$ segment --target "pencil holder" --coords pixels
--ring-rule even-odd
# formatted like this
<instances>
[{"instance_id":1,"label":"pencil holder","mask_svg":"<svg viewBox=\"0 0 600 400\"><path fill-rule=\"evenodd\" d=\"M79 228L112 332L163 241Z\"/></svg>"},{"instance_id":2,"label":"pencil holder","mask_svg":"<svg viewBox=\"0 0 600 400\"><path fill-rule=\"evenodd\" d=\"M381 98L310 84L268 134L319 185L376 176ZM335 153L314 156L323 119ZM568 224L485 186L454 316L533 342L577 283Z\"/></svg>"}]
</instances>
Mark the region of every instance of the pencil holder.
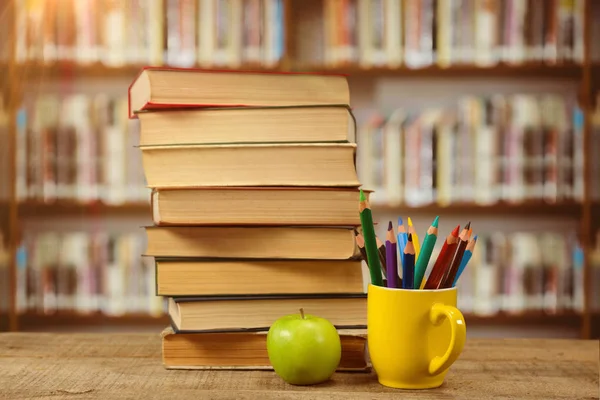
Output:
<instances>
[{"instance_id":1,"label":"pencil holder","mask_svg":"<svg viewBox=\"0 0 600 400\"><path fill-rule=\"evenodd\" d=\"M377 374L380 384L388 387L406 389L425 389L438 387L442 384L450 366L457 360L464 346L466 338L466 326L462 313L456 308L457 296L456 288L433 290L417 290L395 289L369 285L368 290L368 347L373 368Z\"/></svg>"}]
</instances>

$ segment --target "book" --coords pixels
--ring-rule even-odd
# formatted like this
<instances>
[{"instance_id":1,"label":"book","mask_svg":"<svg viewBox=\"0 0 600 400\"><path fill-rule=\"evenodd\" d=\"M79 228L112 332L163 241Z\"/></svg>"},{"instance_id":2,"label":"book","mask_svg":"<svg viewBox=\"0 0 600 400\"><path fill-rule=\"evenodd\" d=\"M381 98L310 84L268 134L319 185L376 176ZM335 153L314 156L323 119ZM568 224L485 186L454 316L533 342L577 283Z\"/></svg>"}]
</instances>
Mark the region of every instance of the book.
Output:
<instances>
[{"instance_id":1,"label":"book","mask_svg":"<svg viewBox=\"0 0 600 400\"><path fill-rule=\"evenodd\" d=\"M291 73L269 73L234 71L218 71L195 69L182 69L145 67L131 85L129 89L129 116L135 118L136 111L169 108L218 106L288 106L311 105L332 105L349 104L349 88L345 76L337 75Z\"/></svg>"},{"instance_id":2,"label":"book","mask_svg":"<svg viewBox=\"0 0 600 400\"><path fill-rule=\"evenodd\" d=\"M196 296L309 294L352 293L364 293L361 260L258 260L230 259L226 260L156 259L156 295L161 296Z\"/></svg>"},{"instance_id":3,"label":"book","mask_svg":"<svg viewBox=\"0 0 600 400\"><path fill-rule=\"evenodd\" d=\"M146 227L147 241L147 247L145 255L159 257L195 257L220 258L321 259L348 259L357 257L359 253L356 246L353 232L350 228L316 227L199 227Z\"/></svg>"},{"instance_id":4,"label":"book","mask_svg":"<svg viewBox=\"0 0 600 400\"><path fill-rule=\"evenodd\" d=\"M278 319L282 316L299 312L300 307L304 309L305 313L317 315L328 320L337 328L366 328L367 314L367 299L365 293L352 296L293 296L289 295L273 297L264 296L260 297L256 296L213 298L200 297L192 298L169 298L168 311L175 332L186 332L265 331Z\"/></svg>"},{"instance_id":5,"label":"book","mask_svg":"<svg viewBox=\"0 0 600 400\"><path fill-rule=\"evenodd\" d=\"M172 328L168 327L161 332L162 342L162 361L165 368L170 369L230 369L273 370L267 353L266 340L266 332L204 333L200 334L186 333L175 333ZM343 329L338 331L340 337L342 349L341 359L337 371L369 372L371 368L366 355L366 331L362 329Z\"/></svg>"},{"instance_id":6,"label":"book","mask_svg":"<svg viewBox=\"0 0 600 400\"><path fill-rule=\"evenodd\" d=\"M234 188L225 188L175 189L154 191L151 197L153 220L156 225L265 225L360 226L360 221L357 207L360 192L356 189L304 188Z\"/></svg>"},{"instance_id":7,"label":"book","mask_svg":"<svg viewBox=\"0 0 600 400\"><path fill-rule=\"evenodd\" d=\"M356 144L254 144L252 145L206 145L142 147L142 159L147 183L150 188L187 188L213 186L217 187L228 186L294 186L359 187L360 183L357 177L354 161Z\"/></svg>"},{"instance_id":8,"label":"book","mask_svg":"<svg viewBox=\"0 0 600 400\"><path fill-rule=\"evenodd\" d=\"M199 144L303 142L355 142L355 124L350 110L344 107L326 107L276 107L212 108L157 112L144 112L137 114L140 121L140 146L156 145Z\"/></svg>"}]
</instances>

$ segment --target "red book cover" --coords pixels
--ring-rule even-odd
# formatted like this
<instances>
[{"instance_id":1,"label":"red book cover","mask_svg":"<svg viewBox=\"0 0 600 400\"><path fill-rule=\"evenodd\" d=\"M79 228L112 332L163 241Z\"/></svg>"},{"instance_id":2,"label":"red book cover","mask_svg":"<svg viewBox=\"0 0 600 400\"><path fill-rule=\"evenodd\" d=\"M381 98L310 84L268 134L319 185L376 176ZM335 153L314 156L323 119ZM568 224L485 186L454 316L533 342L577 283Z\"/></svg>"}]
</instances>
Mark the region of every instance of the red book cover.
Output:
<instances>
[{"instance_id":1,"label":"red book cover","mask_svg":"<svg viewBox=\"0 0 600 400\"><path fill-rule=\"evenodd\" d=\"M139 73L129 86L128 91L128 111L130 119L138 119L131 107L131 89L134 84L139 78L142 73L147 70L156 71L176 71L199 72L209 73L260 74L300 75L313 75L336 76L347 76L347 74L315 72L303 72L281 71L265 71L243 70L229 70L193 68L159 67L145 66ZM221 107L245 107L249 105L245 104L164 104L148 102L140 110L178 109L183 108L198 108Z\"/></svg>"}]
</instances>

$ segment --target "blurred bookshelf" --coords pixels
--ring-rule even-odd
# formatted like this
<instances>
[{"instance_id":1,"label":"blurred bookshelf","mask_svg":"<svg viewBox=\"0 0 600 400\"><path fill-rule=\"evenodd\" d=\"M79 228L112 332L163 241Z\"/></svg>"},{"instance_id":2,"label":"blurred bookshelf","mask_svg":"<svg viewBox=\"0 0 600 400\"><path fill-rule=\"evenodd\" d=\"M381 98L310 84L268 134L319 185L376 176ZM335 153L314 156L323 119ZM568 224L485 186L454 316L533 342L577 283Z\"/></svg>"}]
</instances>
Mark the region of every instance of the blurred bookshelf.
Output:
<instances>
[{"instance_id":1,"label":"blurred bookshelf","mask_svg":"<svg viewBox=\"0 0 600 400\"><path fill-rule=\"evenodd\" d=\"M131 289L137 300L131 310L68 310L70 299L57 306L62 263L39 274L39 259L34 266L21 264L25 241L40 235L107 237L122 234L97 226L98 216L109 221L132 217L142 225L150 218L149 192L145 187L137 145L137 121L127 121L125 87L145 65L172 67L292 72L297 71L349 74L352 98L358 98L359 131L368 133L359 142L358 163L362 182L376 190L374 212L379 216L472 216L479 219L528 218L553 226L553 219L571 220L568 230L578 254L580 305L548 311L526 309L511 313L501 310L490 316L465 311L469 325L559 325L579 329L582 337L598 336L598 304L592 304L600 291L599 262L591 262L597 247L598 214L600 164L590 153L600 145L600 115L594 102L594 78L600 71L600 6L589 0L565 2L515 1L511 9L507 1L359 0L143 0L127 2L112 0L72 0L25 2L2 0L0 6L10 23L0 25L0 72L8 78L0 85L5 99L1 106L0 131L9 138L6 150L14 155L14 168L0 168L15 173L2 177L5 187L0 186L0 227L7 239L5 262L0 257L0 268L9 289L0 301L0 330L42 329L49 326L165 326L168 322L160 313L149 284L153 270L142 262L118 263L109 268L96 261L99 270L136 271L144 275L144 286ZM440 175L419 146L411 150L433 166L428 177L410 187L402 176L393 179L382 171L390 170L378 133L397 121L399 107L377 92L392 80L414 80L431 84L457 81L457 92L463 79L512 84L518 92L498 96L460 93L453 102L408 110L396 130L400 143L394 145L402 154L410 144L399 138L410 125L428 119L433 109L442 113L440 127L460 137L460 127L467 129L471 138L489 137L490 129L500 138L512 135L504 128L517 126L526 134L555 137L531 144L517 134L526 162L539 168L511 172L524 178L522 185L503 192L510 181L478 175L474 172L491 150L503 158L503 152L486 143L470 158L445 160L447 166L469 160L467 186L459 176L458 193L440 201L437 184L446 179L446 188L457 183ZM564 151L569 154L567 189L560 191L560 177L546 178L562 165L560 152L548 148L548 141L573 139ZM507 110L527 109L517 118L510 114L502 123L488 121L490 103L501 96L506 104L518 99ZM535 81L571 84L570 93L530 93L525 86ZM76 218L77 229L36 232L35 220L59 221L64 218ZM535 111L532 103L547 99L564 118L547 124L541 115L553 115L552 109ZM109 298L99 274L93 295ZM432 191L417 199L404 197L415 187ZM40 255L27 251L27 264ZM476 198L490 189L493 198ZM564 234L565 227L557 222L554 229ZM143 253L142 241L132 246ZM399 93L394 96L411 98L411 93ZM23 271L34 271L32 277L23 277ZM127 289L119 297L127 304ZM565 263L563 270L572 270L572 262ZM111 83L117 91L103 92ZM110 257L111 248L100 257ZM423 137L423 127L415 125Z\"/></svg>"}]
</instances>

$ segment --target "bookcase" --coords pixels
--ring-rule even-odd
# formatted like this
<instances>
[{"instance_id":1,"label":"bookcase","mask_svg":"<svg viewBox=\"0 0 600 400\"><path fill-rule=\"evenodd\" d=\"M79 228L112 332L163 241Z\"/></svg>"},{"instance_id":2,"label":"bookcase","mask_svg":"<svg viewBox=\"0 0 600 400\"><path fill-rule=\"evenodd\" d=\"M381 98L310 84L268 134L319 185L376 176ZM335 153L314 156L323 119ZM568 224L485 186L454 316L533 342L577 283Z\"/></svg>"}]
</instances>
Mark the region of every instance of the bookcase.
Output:
<instances>
[{"instance_id":1,"label":"bookcase","mask_svg":"<svg viewBox=\"0 0 600 400\"><path fill-rule=\"evenodd\" d=\"M138 0L134 1L92 0L27 1L1 0L0 61L2 100L0 111L0 193L0 330L42 329L50 325L108 326L143 325L162 327L168 323L148 286L122 284L117 294L105 290L129 274L150 283L152 270L144 263L89 258L88 280L40 273L33 283L43 288L45 279L63 284L65 291L31 309L21 303L23 272L35 258L23 243L40 239L66 247L83 241L89 249L130 246L129 254L142 247L139 226L150 223L150 212L135 141L137 127L122 110L127 85L144 65L273 71L317 71L348 74L360 131L385 129L399 107L421 117L430 106L455 111L463 97L491 98L474 90L509 87L501 95L508 97L521 88L539 81L537 92L543 96L547 81L553 92L568 92L578 111L566 118L579 121L575 130L564 129L568 137L579 135L577 182L577 195L551 198L525 196L507 200L498 195L490 201L475 201L466 197L443 203L432 197L413 202L389 195L386 185L373 182L379 196L372 206L377 220L411 215L422 232L435 214L464 225L468 217L492 234L497 223L510 231L549 230L568 233L577 242L569 268L579 268L578 307L476 313L468 306L468 324L512 326L577 326L582 339L599 335L600 260L596 235L600 213L597 192L600 123L595 101L600 69L600 7L592 1L446 0ZM386 157L375 151L358 157L359 170L371 163L374 176L383 180ZM92 304L73 310L73 282L90 286ZM61 237L42 237L60 224ZM435 89L429 98L420 96L421 87ZM91 157L74 156L84 145ZM103 154L94 149L99 141L106 141ZM405 184L404 178L388 184L393 189ZM122 299L118 304L104 305L107 299ZM57 142L67 143L58 150L50 146ZM367 144L359 135L359 151ZM117 268L110 276L108 264ZM40 161L36 156L53 155Z\"/></svg>"}]
</instances>

